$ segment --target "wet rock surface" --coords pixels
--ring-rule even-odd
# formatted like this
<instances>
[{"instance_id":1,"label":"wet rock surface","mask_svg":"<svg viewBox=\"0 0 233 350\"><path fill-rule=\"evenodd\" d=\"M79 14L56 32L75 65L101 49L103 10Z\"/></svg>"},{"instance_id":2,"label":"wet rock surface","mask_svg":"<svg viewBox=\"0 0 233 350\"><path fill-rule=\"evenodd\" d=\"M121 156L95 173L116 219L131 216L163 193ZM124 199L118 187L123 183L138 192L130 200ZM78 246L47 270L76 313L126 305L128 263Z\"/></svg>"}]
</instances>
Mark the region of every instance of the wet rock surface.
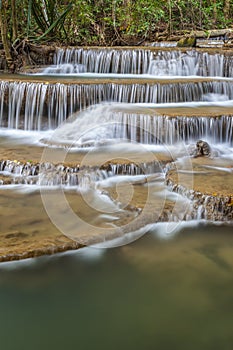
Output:
<instances>
[{"instance_id":1,"label":"wet rock surface","mask_svg":"<svg viewBox=\"0 0 233 350\"><path fill-rule=\"evenodd\" d=\"M166 182L170 189L170 190L178 193L192 200L192 205L193 209L192 214L193 218L217 221L232 221L233 217L233 161L221 159L197 158L191 160L192 164L192 170L180 169L174 162L166 174Z\"/></svg>"},{"instance_id":2,"label":"wet rock surface","mask_svg":"<svg viewBox=\"0 0 233 350\"><path fill-rule=\"evenodd\" d=\"M2 192L0 200L2 209L0 215L2 219L0 259L2 261L26 258L78 248L84 245L98 242L100 238L97 234L90 234L81 228L72 241L69 237L61 235L59 231L54 228L49 219L41 202L40 193L40 186L47 186L54 197L51 204L55 206L61 216L65 209L56 202L56 191L51 188L63 185L67 189L72 186L86 188L93 186L96 181L100 181L115 175L138 175L149 174L160 169L160 164L172 159L168 153L158 153L155 160L153 153L146 151L142 161L142 154L138 155L128 152L128 158L114 159L114 154L110 152L106 159L112 159L108 161L102 161L101 152L95 152L83 161L84 154L69 154L65 163L58 163L42 162L40 158L43 150L37 147L28 147L19 145L18 147L12 147L5 152L4 147L1 151L2 155L9 156L15 160L5 159L0 160L0 169L1 175L0 180ZM88 207L88 202L92 203L93 198L87 202L75 191L67 194L69 206L86 222L92 222L93 218L97 226L103 224L96 213ZM141 209L132 202L118 211L113 220L115 226L125 226L131 222L134 217L139 215ZM27 185L27 191L21 187L13 187L17 185ZM102 188L101 192L109 196L109 192ZM132 227L141 227L143 221ZM139 181L135 186L139 186L139 182L143 184L147 181ZM17 217L16 221L9 218L13 216ZM29 159L30 154L31 161L24 160Z\"/></svg>"},{"instance_id":3,"label":"wet rock surface","mask_svg":"<svg viewBox=\"0 0 233 350\"><path fill-rule=\"evenodd\" d=\"M233 203L232 182L233 162L227 159L211 157L212 151L204 141L198 140L194 147L194 152L199 152L200 156L189 158L190 163L188 168L183 164L179 164L179 161L171 163L172 157L165 153L156 153L156 161L153 154L147 155L147 161L141 162L141 155L134 156L135 160L122 158L113 159L109 161L102 162L97 153L92 155L82 166L71 157L67 163L54 164L47 162L33 161L27 162L3 159L0 163L1 176L0 181L2 185L11 185L20 184L50 186L58 185L67 186L83 186L87 188L99 180L98 190L105 195L118 206L120 211L113 220L115 226L120 228L122 234L138 230L149 223L197 219L204 219L216 221L233 221ZM97 243L101 237L84 231L74 234L73 238L62 235L47 222L48 219L46 213L38 215L44 209L42 205L36 212L28 210L30 219L22 214L21 224L13 225L6 224L0 237L2 244L0 251L0 261L14 260L76 249L86 245ZM7 192L2 198L3 216L12 215L12 195L16 200L15 214L20 215L19 209L25 211L25 204L21 194L11 194L8 203ZM81 197L77 200L77 195L70 194L69 205L87 222L91 222L95 214L85 215L89 210ZM116 185L112 184L101 186L102 180L116 176L130 176L133 190L133 196L129 201L126 195L129 190L129 182ZM188 199L177 206L177 200L160 196L155 201L155 193L165 193L166 188ZM108 238L118 237L119 233L117 228L114 234L113 230ZM42 223L45 228L44 233L35 228ZM165 187L163 175L165 168L166 172ZM96 217L97 222L102 225L100 220ZM82 212L80 215L80 207L82 207ZM22 199L23 209L20 203ZM30 206L30 200L26 207ZM61 205L61 216L63 210Z\"/></svg>"}]
</instances>

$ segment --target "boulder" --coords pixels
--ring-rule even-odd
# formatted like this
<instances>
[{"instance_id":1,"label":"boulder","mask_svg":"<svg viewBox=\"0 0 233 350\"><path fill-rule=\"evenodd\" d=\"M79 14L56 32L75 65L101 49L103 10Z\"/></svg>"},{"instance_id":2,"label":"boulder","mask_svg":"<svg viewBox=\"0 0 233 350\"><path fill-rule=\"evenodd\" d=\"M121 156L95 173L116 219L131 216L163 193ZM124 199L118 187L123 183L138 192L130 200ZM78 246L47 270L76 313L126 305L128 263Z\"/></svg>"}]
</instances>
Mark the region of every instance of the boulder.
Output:
<instances>
[{"instance_id":1,"label":"boulder","mask_svg":"<svg viewBox=\"0 0 233 350\"><path fill-rule=\"evenodd\" d=\"M196 148L195 148L193 156L196 157L200 157L204 156L206 157L210 157L211 155L212 154L210 145L205 141L201 140L198 140L196 144Z\"/></svg>"},{"instance_id":2,"label":"boulder","mask_svg":"<svg viewBox=\"0 0 233 350\"><path fill-rule=\"evenodd\" d=\"M186 38L182 38L178 41L177 46L178 47L195 47L196 45L196 38L194 37L184 37Z\"/></svg>"}]
</instances>

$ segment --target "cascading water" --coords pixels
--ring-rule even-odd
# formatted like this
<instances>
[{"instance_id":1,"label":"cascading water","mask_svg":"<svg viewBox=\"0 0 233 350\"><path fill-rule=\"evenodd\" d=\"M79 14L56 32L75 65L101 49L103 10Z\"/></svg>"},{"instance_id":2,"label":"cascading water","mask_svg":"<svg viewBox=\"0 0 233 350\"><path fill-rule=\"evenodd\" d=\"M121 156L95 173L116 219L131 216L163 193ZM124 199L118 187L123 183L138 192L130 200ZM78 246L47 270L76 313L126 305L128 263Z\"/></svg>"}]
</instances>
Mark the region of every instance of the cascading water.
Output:
<instances>
[{"instance_id":1,"label":"cascading water","mask_svg":"<svg viewBox=\"0 0 233 350\"><path fill-rule=\"evenodd\" d=\"M41 186L77 186L81 187L94 182L103 180L116 175L129 175L133 176L140 175L148 175L160 171L160 169L157 162L144 163L140 164L131 163L127 164L111 164L113 163L104 164L99 167L94 167L82 166L81 169L79 163L75 166L67 166L63 164L55 165L51 163L40 163L32 164L28 162L23 163L17 161L5 160L0 162L0 175L2 175L2 179L0 181L0 185L5 185L4 178L8 184L10 176L10 183L15 184L27 184Z\"/></svg>"},{"instance_id":2,"label":"cascading water","mask_svg":"<svg viewBox=\"0 0 233 350\"><path fill-rule=\"evenodd\" d=\"M153 58L153 54L151 51L138 49L139 50L130 50L100 49L96 49L86 50L81 48L79 49L58 49L55 55L54 60L55 65L61 68L65 64L81 65L81 66L85 67L86 72L101 73L110 73L133 74L140 74L148 72L150 62ZM67 72L65 70L63 73ZM49 71L47 70L45 73Z\"/></svg>"},{"instance_id":3,"label":"cascading water","mask_svg":"<svg viewBox=\"0 0 233 350\"><path fill-rule=\"evenodd\" d=\"M188 50L184 52L177 50L166 51L160 50L137 49L131 50L87 49L58 49L54 58L54 63L56 66L46 69L43 74L60 74L58 73L68 74L78 72L80 68L75 68L80 66L82 72L103 73L140 74L149 74L159 76L189 76L187 75L231 77L233 76L233 57L221 54L212 54L204 52L192 50ZM73 69L68 65L73 65Z\"/></svg>"},{"instance_id":4,"label":"cascading water","mask_svg":"<svg viewBox=\"0 0 233 350\"><path fill-rule=\"evenodd\" d=\"M79 114L73 122L66 123L56 130L49 142L51 144L57 144L79 147L86 147L105 144L111 140L118 140L143 143L144 144L167 144L171 145L178 142L192 142L198 139L205 139L212 143L216 143L223 142L232 145L233 137L233 119L231 116L211 117L170 117L155 115L149 115L137 113L132 113L122 112L120 109L129 108L129 105L115 104L108 105L105 104L92 107Z\"/></svg>"},{"instance_id":5,"label":"cascading water","mask_svg":"<svg viewBox=\"0 0 233 350\"><path fill-rule=\"evenodd\" d=\"M195 145L198 138L207 141L213 150L217 149L222 160L221 149L215 144L223 143L232 154L233 127L232 108L233 104L232 59L230 55L211 54L190 50L184 52L176 50L169 51L153 49L125 49L117 50L101 49L75 49L61 50L57 52L53 67L47 67L43 74L56 75L56 77L38 77L29 76L20 81L10 82L2 81L0 88L0 126L12 129L25 129L30 135L32 130L40 130L40 140L35 147L42 144L48 152L52 151L52 156L48 161L42 157L39 165L35 150L31 152L30 147L21 145L9 153L15 161L5 161L0 164L0 184L21 184L40 186L49 192L48 187L73 191L74 187L92 193L97 201L109 191L112 200L116 200L118 209L125 208L125 201L133 217L137 217L144 204L148 202L150 214L142 225L151 221L194 218L190 211L184 215L186 208L171 209L171 204L177 201L170 194L168 207L162 207L162 218L154 217L155 206L161 206L161 197L167 193L164 182L165 172L164 165L178 157L190 159L187 144ZM206 216L206 207L210 205L208 199L199 206L200 218L222 219L209 207L214 216ZM63 164L58 156L60 150L63 155L74 156L75 162ZM132 183L136 197L132 206L126 197L130 193L128 181ZM113 183L122 185L122 198L114 192ZM178 201L187 207L184 195L187 190L184 185ZM79 168L66 165L81 162L85 158L87 162ZM97 213L98 221L105 225L103 217ZM23 150L23 160L19 161L19 150ZM158 161L151 161L151 154L158 156ZM151 197L147 197L147 189L150 189ZM187 173L193 175L192 167ZM30 155L35 152L36 158ZM133 153L133 161L129 158ZM230 198L226 205L231 204ZM25 149L29 149L25 156ZM127 155L123 157L126 149Z\"/></svg>"},{"instance_id":6,"label":"cascading water","mask_svg":"<svg viewBox=\"0 0 233 350\"><path fill-rule=\"evenodd\" d=\"M3 176L3 179L1 179L1 184L4 184L4 177L11 176L11 183L16 184L33 184L39 186L82 186L83 183L98 181L106 178L113 175L113 170L112 172L96 169L86 167L81 169L80 169L79 165L71 167L61 164L55 165L51 163L42 163L32 164L27 162L25 163L21 163L16 161L7 160L0 162L0 172Z\"/></svg>"},{"instance_id":7,"label":"cascading water","mask_svg":"<svg viewBox=\"0 0 233 350\"><path fill-rule=\"evenodd\" d=\"M132 83L132 84L113 83L101 84L52 84L25 82L0 82L0 126L18 129L33 130L41 130L55 128L63 122L75 112L85 109L89 106L106 101L130 103L169 103L199 101L205 100L211 102L222 100L233 100L233 84L228 81L211 81L207 82L192 82L161 84L157 83L153 84Z\"/></svg>"},{"instance_id":8,"label":"cascading water","mask_svg":"<svg viewBox=\"0 0 233 350\"><path fill-rule=\"evenodd\" d=\"M47 88L46 84L38 84L26 82L13 82L0 82L0 126L6 126L10 128L30 130L40 130L46 126L48 127L50 124L50 116L49 116L43 120L46 97Z\"/></svg>"},{"instance_id":9,"label":"cascading water","mask_svg":"<svg viewBox=\"0 0 233 350\"><path fill-rule=\"evenodd\" d=\"M222 54L212 54L199 52L194 50L185 52L178 51L160 51L154 58L151 62L149 68L148 73L153 75L162 76L160 75L179 76L210 76L229 77L233 77L233 70L232 66L233 58L230 56L225 56Z\"/></svg>"}]
</instances>

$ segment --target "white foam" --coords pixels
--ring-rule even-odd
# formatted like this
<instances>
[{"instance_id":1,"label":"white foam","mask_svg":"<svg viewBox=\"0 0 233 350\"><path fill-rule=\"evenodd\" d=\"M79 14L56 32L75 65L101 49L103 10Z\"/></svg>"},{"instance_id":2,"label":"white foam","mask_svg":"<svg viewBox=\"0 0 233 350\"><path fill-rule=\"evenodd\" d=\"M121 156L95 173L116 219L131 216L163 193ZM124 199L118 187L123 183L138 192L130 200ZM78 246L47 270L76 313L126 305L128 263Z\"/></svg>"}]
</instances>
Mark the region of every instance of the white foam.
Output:
<instances>
[{"instance_id":1,"label":"white foam","mask_svg":"<svg viewBox=\"0 0 233 350\"><path fill-rule=\"evenodd\" d=\"M132 106L143 108L149 108L153 109L160 108L158 109L165 108L185 108L190 107L188 108L207 107L216 107L214 106L222 107L224 110L224 107L233 107L233 100L228 100L230 99L224 100L219 100L215 99L217 100L204 101L186 102L162 103L141 103L129 104L129 107Z\"/></svg>"},{"instance_id":2,"label":"white foam","mask_svg":"<svg viewBox=\"0 0 233 350\"><path fill-rule=\"evenodd\" d=\"M60 79L67 76L71 78L73 77L87 79L122 79L149 79L157 81L170 80L177 80L182 81L195 79L196 80L201 79L199 80L203 81L203 76L199 75L182 75L176 74L172 75L161 73L161 76L159 73L155 74L153 72L144 74L136 74L124 73L126 74L118 73L95 73L91 72L81 73L75 73L71 71L66 73L62 73L60 74L55 72L53 73L48 73L48 71L43 71L45 72L41 72L34 74L30 74L28 75L53 76L59 76ZM220 81L232 81L233 78L229 77L213 76L204 76L204 81L213 81L211 80Z\"/></svg>"},{"instance_id":3,"label":"white foam","mask_svg":"<svg viewBox=\"0 0 233 350\"><path fill-rule=\"evenodd\" d=\"M0 128L0 137L3 137L11 140L16 143L21 144L31 144L39 146L43 145L40 140L44 138L49 138L51 135L53 131L52 130L40 131L33 131L17 129L5 128Z\"/></svg>"}]
</instances>

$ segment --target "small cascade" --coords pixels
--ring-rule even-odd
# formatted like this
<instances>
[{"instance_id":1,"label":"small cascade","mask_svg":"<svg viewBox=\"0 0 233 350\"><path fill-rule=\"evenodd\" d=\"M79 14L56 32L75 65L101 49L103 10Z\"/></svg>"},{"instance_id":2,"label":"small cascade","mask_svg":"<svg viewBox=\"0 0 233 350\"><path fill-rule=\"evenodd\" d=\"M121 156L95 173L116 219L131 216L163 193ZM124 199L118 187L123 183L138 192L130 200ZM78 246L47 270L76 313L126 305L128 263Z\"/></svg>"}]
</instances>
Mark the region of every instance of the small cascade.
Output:
<instances>
[{"instance_id":1,"label":"small cascade","mask_svg":"<svg viewBox=\"0 0 233 350\"><path fill-rule=\"evenodd\" d=\"M71 49L58 49L55 55L54 59L54 63L59 70L63 64L67 64L71 63L74 65L80 65L85 67L86 72L101 73L109 73L132 74L139 74L148 73L149 65L153 57L153 53L149 50L136 49L132 50L128 50L122 49L118 50L114 49L93 49L73 48Z\"/></svg>"},{"instance_id":2,"label":"small cascade","mask_svg":"<svg viewBox=\"0 0 233 350\"><path fill-rule=\"evenodd\" d=\"M150 74L158 76L204 76L233 77L233 56L226 56L222 54L210 54L206 52L201 52L193 50L185 52L171 50L173 51L158 51L157 55L154 55L154 57L150 64L148 72Z\"/></svg>"},{"instance_id":3,"label":"small cascade","mask_svg":"<svg viewBox=\"0 0 233 350\"><path fill-rule=\"evenodd\" d=\"M133 163L116 164L112 163L104 164L100 167L94 166L95 167L84 166L80 167L79 165L73 166L68 166L61 164L55 165L51 163L40 163L32 164L28 162L22 163L17 161L5 160L0 162L0 173L2 176L0 184L22 184L44 186L78 186L81 188L87 188L94 183L108 178L112 176L121 175L128 175L132 176L139 175L147 175L156 173L161 170L159 164L156 162L143 163L139 164ZM3 181L5 177L6 181Z\"/></svg>"},{"instance_id":4,"label":"small cascade","mask_svg":"<svg viewBox=\"0 0 233 350\"><path fill-rule=\"evenodd\" d=\"M3 176L3 179L1 179L1 184L4 184L4 175L9 183L8 178L10 175L11 179L10 183L15 184L22 184L44 186L74 186L85 187L89 184L97 181L102 180L112 175L112 173L104 169L100 169L93 167L84 167L80 168L79 165L75 166L66 166L62 164L55 165L51 163L42 163L32 164L28 162L24 163L9 160L5 160L0 162L0 172Z\"/></svg>"},{"instance_id":5,"label":"small cascade","mask_svg":"<svg viewBox=\"0 0 233 350\"><path fill-rule=\"evenodd\" d=\"M156 41L158 42L154 42L146 44L146 46L159 47L163 47L161 48L168 47L172 47L172 48L177 46L177 42L176 41L172 41L168 42L169 41L162 41L160 42Z\"/></svg>"},{"instance_id":6,"label":"small cascade","mask_svg":"<svg viewBox=\"0 0 233 350\"><path fill-rule=\"evenodd\" d=\"M46 84L23 82L4 82L0 82L0 126L6 126L10 128L30 130L40 130L49 124L48 122L48 118L43 118L46 98L47 88Z\"/></svg>"},{"instance_id":7,"label":"small cascade","mask_svg":"<svg viewBox=\"0 0 233 350\"><path fill-rule=\"evenodd\" d=\"M7 160L2 160L4 161L0 161L0 172L4 172L7 174L17 175L22 176L36 176L39 174L40 168L40 164L31 164L30 162L22 163L17 161Z\"/></svg>"},{"instance_id":8,"label":"small cascade","mask_svg":"<svg viewBox=\"0 0 233 350\"><path fill-rule=\"evenodd\" d=\"M232 146L233 142L233 118L230 116L223 116L219 117L183 117L169 118L168 122L170 125L170 130L175 130L175 135L171 133L168 137L166 142L171 143L178 141L185 141L189 142L194 140L203 139L210 141L212 143L227 143ZM171 137L175 137L172 142Z\"/></svg>"},{"instance_id":9,"label":"small cascade","mask_svg":"<svg viewBox=\"0 0 233 350\"><path fill-rule=\"evenodd\" d=\"M85 147L105 145L109 142L115 141L132 142L147 144L164 144L171 145L178 142L194 142L199 139L203 139L211 143L216 143L223 142L232 145L233 139L233 119L231 116L211 117L173 117L131 113L114 111L122 105L113 104L111 105L98 105L87 110L79 114L77 118L72 122L66 123L56 130L48 142L50 144L75 147Z\"/></svg>"},{"instance_id":10,"label":"small cascade","mask_svg":"<svg viewBox=\"0 0 233 350\"><path fill-rule=\"evenodd\" d=\"M70 49L58 49L55 54L54 61L55 66L51 68L51 74L57 74L66 72L71 73L80 70L75 68L80 66L82 71L97 73L110 73L133 74L150 74L158 76L162 76L166 75L171 76L189 76L187 75L233 77L233 57L217 53L213 54L194 50L188 50L185 52L178 50L173 50L169 51L161 50L137 49L132 50L122 49L94 49L72 48ZM67 66L67 64L72 64L74 68ZM46 70L47 74L50 71Z\"/></svg>"},{"instance_id":11,"label":"small cascade","mask_svg":"<svg viewBox=\"0 0 233 350\"><path fill-rule=\"evenodd\" d=\"M102 84L81 85L74 84L68 85L59 83L55 84L20 82L6 82L4 81L0 83L0 126L18 129L33 130L41 130L55 128L67 119L71 115L76 112L83 110L90 106L106 101L130 103L159 103L199 101L204 100L210 100L211 96L217 101L223 99L233 99L233 84L227 81L209 82L157 84L114 84L116 83Z\"/></svg>"},{"instance_id":12,"label":"small cascade","mask_svg":"<svg viewBox=\"0 0 233 350\"><path fill-rule=\"evenodd\" d=\"M207 195L203 195L198 198L195 199L193 205L195 209L201 213L199 219L212 220L210 221L232 220L233 218L233 209L231 205L229 205L231 198L226 196L227 197L216 197Z\"/></svg>"},{"instance_id":13,"label":"small cascade","mask_svg":"<svg viewBox=\"0 0 233 350\"><path fill-rule=\"evenodd\" d=\"M167 178L166 181L168 188L172 191L178 193L183 196L190 200L192 204L191 213L191 219L199 220L222 221L231 221L233 218L233 207L231 204L231 196L220 196L206 195L198 191L190 190L179 184L175 184L171 179Z\"/></svg>"},{"instance_id":14,"label":"small cascade","mask_svg":"<svg viewBox=\"0 0 233 350\"><path fill-rule=\"evenodd\" d=\"M36 184L42 186L57 186L62 185L73 186L77 186L79 183L79 172L80 170L78 165L74 167L64 166L63 164L55 165L54 165L50 163L42 163L40 167L40 171L37 179Z\"/></svg>"},{"instance_id":15,"label":"small cascade","mask_svg":"<svg viewBox=\"0 0 233 350\"><path fill-rule=\"evenodd\" d=\"M106 169L107 173L114 175L129 175L133 176L142 175L147 175L156 173L160 171L161 171L160 165L156 162L148 162L150 163L146 163L134 164L136 163L122 164L118 163L114 164L110 163L106 165L102 166Z\"/></svg>"},{"instance_id":16,"label":"small cascade","mask_svg":"<svg viewBox=\"0 0 233 350\"><path fill-rule=\"evenodd\" d=\"M64 64L58 64L60 65L46 67L43 71L43 74L47 75L60 74L62 75L67 74L74 74L85 73L86 71L86 66L82 64L75 64L68 63Z\"/></svg>"}]
</instances>

